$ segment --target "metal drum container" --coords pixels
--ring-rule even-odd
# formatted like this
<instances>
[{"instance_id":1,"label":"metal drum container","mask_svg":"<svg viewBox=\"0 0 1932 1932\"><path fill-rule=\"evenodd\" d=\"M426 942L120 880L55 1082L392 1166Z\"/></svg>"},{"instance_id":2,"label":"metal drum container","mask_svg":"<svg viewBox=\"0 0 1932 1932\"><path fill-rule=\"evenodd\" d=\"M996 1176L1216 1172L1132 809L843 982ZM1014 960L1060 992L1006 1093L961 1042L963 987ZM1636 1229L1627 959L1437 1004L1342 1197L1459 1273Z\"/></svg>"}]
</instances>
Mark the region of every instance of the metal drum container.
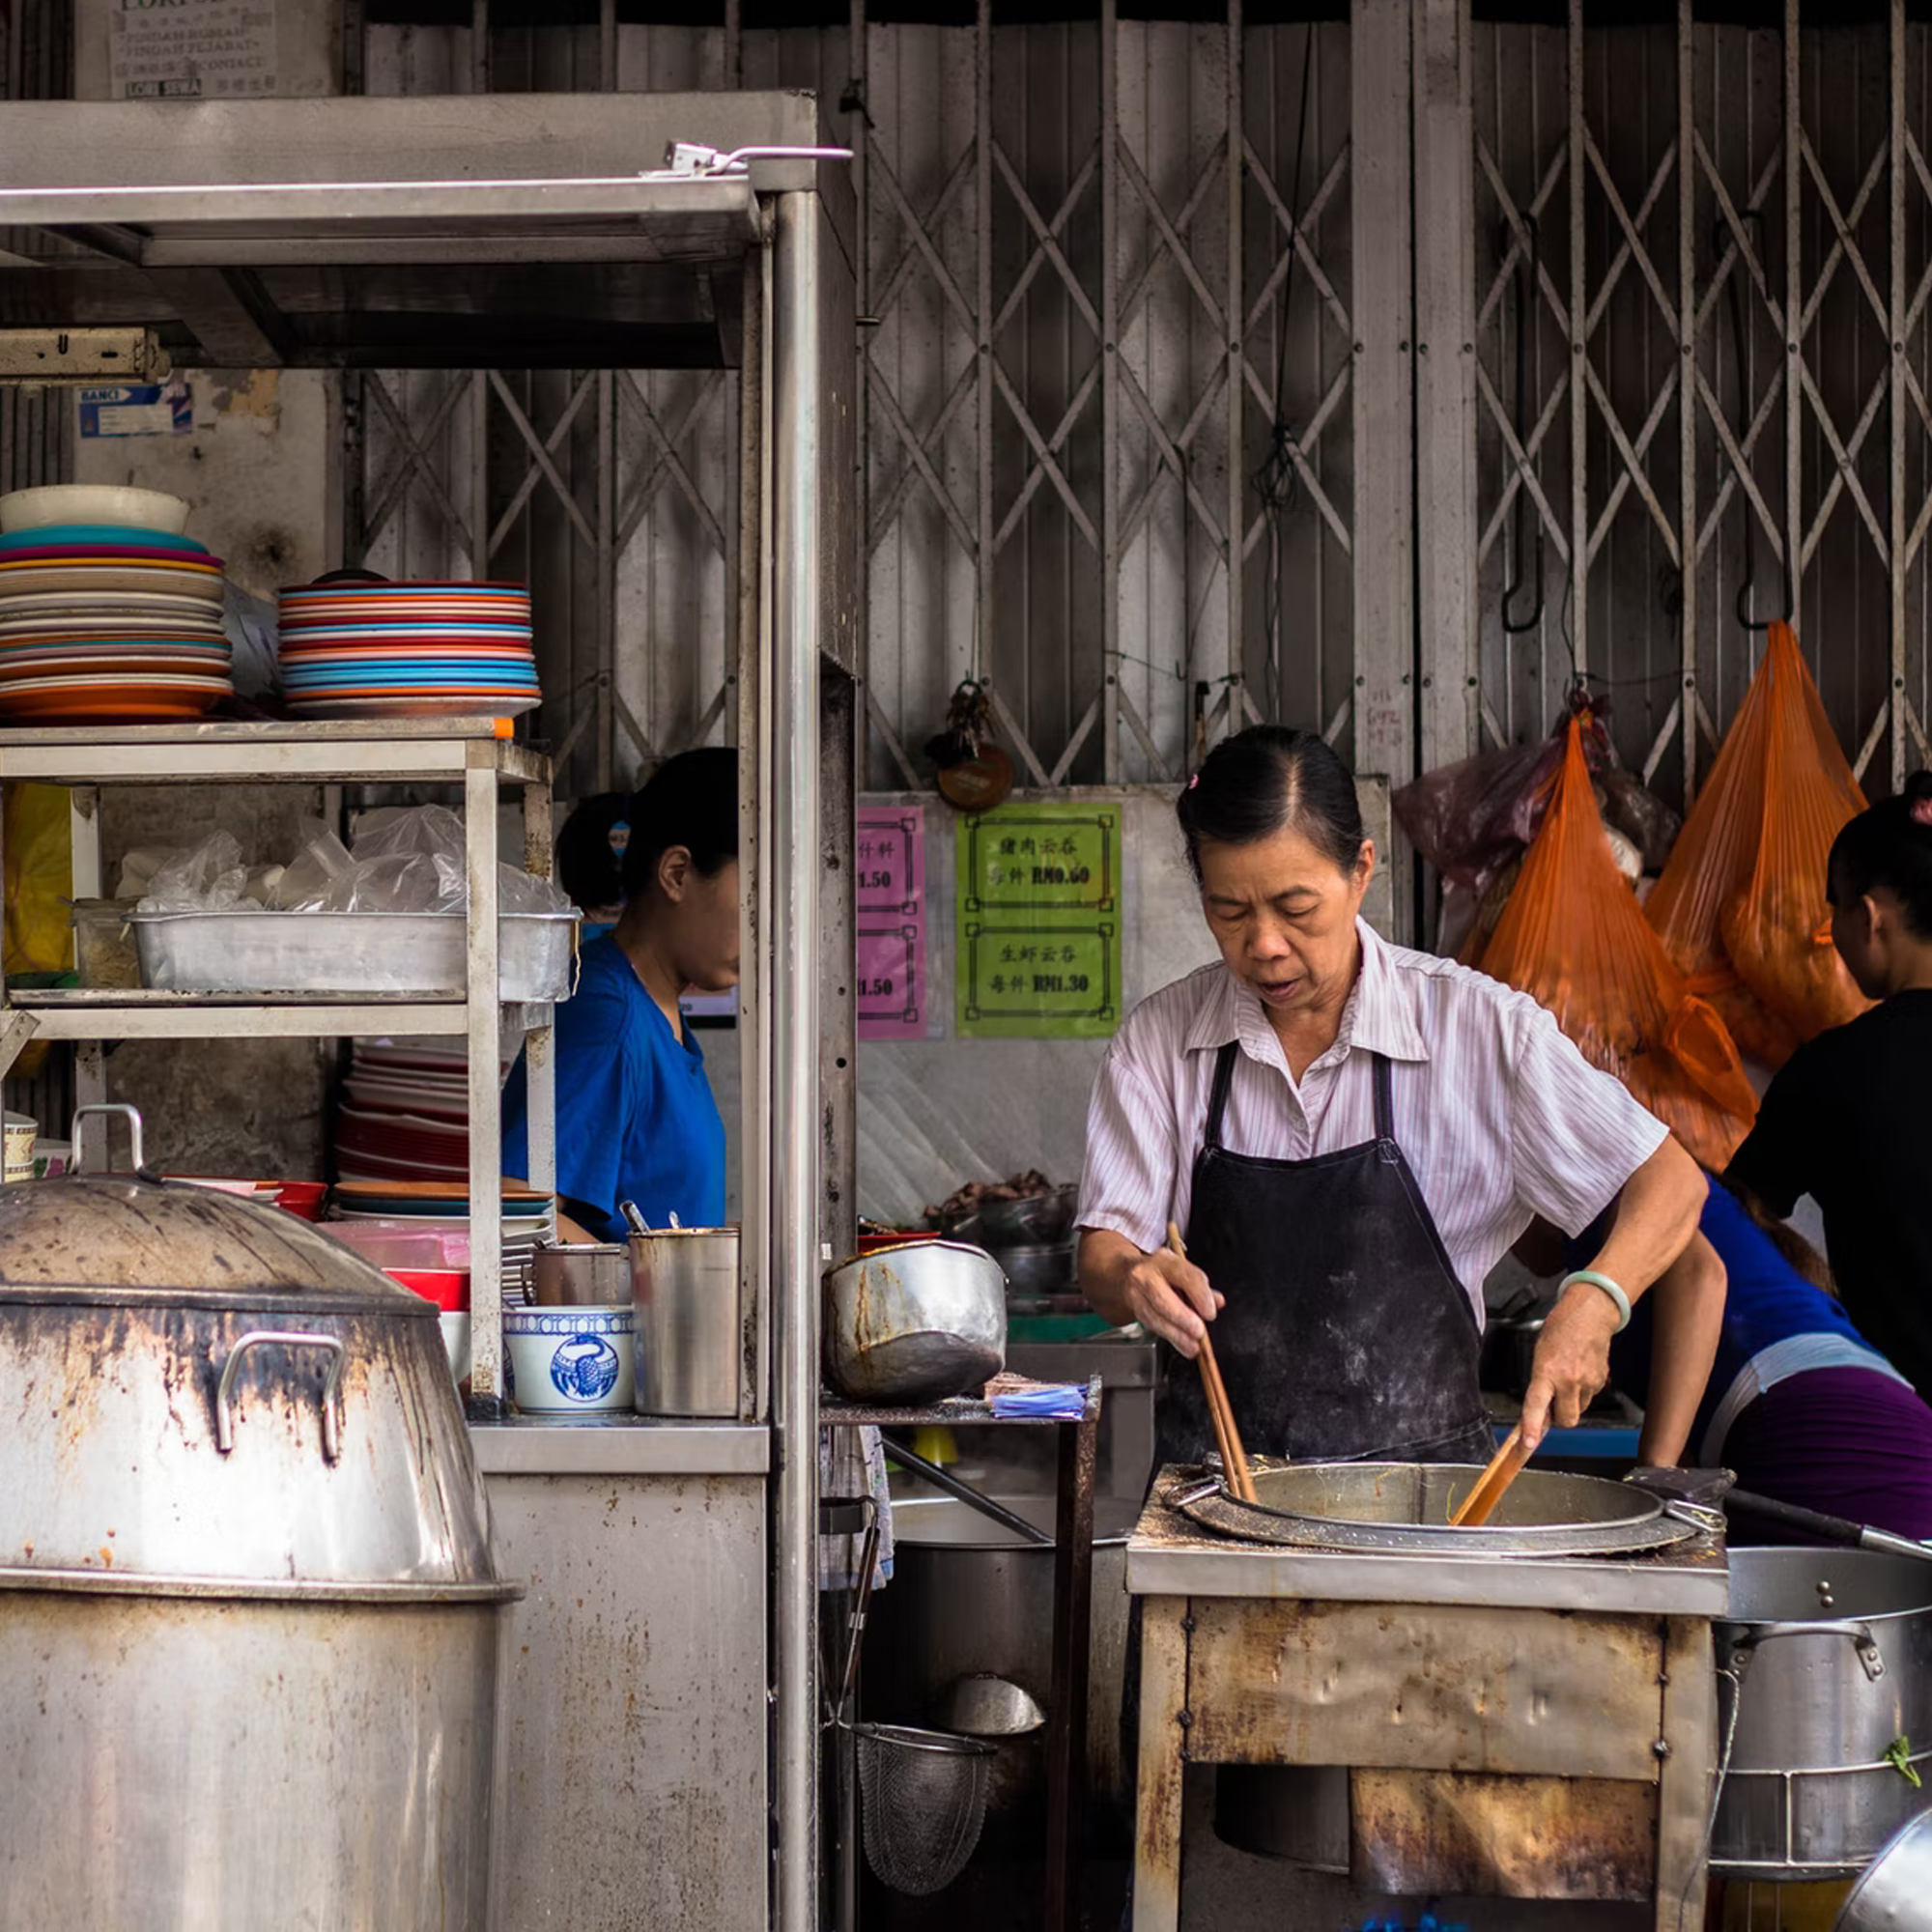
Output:
<instances>
[{"instance_id":1,"label":"metal drum container","mask_svg":"<svg viewBox=\"0 0 1932 1932\"><path fill-rule=\"evenodd\" d=\"M1926 1793L1904 1767L1932 1775L1932 1563L1872 1551L1747 1547L1730 1550L1732 1616L1715 1627L1722 1722L1736 1726L1712 1845L1713 1867L1734 1876L1777 1880L1848 1876L1861 1869L1899 1828L1926 1805Z\"/></svg>"},{"instance_id":2,"label":"metal drum container","mask_svg":"<svg viewBox=\"0 0 1932 1932\"><path fill-rule=\"evenodd\" d=\"M500 1606L513 1596L492 1561L484 1499L432 1303L396 1285L305 1222L206 1189L101 1175L0 1189L0 1396L9 1475L0 1489L0 1804L11 1853L0 1864L0 1924L234 1932L298 1924L321 1932L484 1932L489 1916Z\"/></svg>"},{"instance_id":3,"label":"metal drum container","mask_svg":"<svg viewBox=\"0 0 1932 1932\"><path fill-rule=\"evenodd\" d=\"M1044 1711L1050 1707L1055 1546L1027 1543L964 1503L948 1498L918 1498L894 1504L895 1568L891 1585L871 1598L866 1636L865 1699L868 1716L919 1724L951 1716L943 1701L962 1678L986 1673L1019 1687ZM1137 1504L1103 1497L1096 1500L1092 1582L1088 1759L1090 1795L1125 1818L1132 1787L1122 1754L1121 1716L1129 1606L1124 1591L1124 1541L1138 1514ZM1056 1520L1053 1499L998 1497L1009 1510L1051 1533ZM1009 1778L1000 1787L1017 1799L1039 1786Z\"/></svg>"}]
</instances>

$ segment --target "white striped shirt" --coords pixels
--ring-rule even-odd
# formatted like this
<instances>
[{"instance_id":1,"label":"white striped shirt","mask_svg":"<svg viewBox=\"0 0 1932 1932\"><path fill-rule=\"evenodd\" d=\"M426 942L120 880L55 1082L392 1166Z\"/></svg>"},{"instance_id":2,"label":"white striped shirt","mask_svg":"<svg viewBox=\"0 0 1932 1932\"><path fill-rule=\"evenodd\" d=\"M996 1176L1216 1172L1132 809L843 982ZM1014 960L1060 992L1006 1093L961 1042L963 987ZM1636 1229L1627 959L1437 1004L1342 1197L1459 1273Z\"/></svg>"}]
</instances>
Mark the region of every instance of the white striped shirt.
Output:
<instances>
[{"instance_id":1,"label":"white striped shirt","mask_svg":"<svg viewBox=\"0 0 1932 1932\"><path fill-rule=\"evenodd\" d=\"M1221 1145L1238 1154L1298 1161L1374 1139L1373 1053L1391 1060L1394 1131L1480 1323L1485 1278L1538 1213L1573 1236L1589 1225L1667 1133L1615 1078L1592 1067L1539 1004L1487 977L1441 958L1391 946L1359 921L1363 963L1333 1043L1295 1083L1259 997L1218 962L1154 993L1133 1010L1109 1047L1090 1105L1079 1219L1083 1228L1114 1230L1148 1253L1161 1245L1170 1217L1186 1228L1194 1159L1203 1142L1218 1048L1237 1040Z\"/></svg>"}]
</instances>

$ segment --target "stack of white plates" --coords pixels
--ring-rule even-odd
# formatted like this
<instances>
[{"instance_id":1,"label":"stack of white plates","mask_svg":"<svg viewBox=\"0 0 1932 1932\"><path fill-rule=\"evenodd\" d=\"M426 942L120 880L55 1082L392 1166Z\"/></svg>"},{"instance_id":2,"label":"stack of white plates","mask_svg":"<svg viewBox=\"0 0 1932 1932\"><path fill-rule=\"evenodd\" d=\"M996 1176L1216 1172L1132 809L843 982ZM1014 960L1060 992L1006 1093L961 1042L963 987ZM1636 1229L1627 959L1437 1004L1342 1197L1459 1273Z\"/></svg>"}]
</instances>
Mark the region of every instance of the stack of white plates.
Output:
<instances>
[{"instance_id":1,"label":"stack of white plates","mask_svg":"<svg viewBox=\"0 0 1932 1932\"><path fill-rule=\"evenodd\" d=\"M284 693L292 714L355 717L469 715L510 717L532 708L540 701L528 591L521 585L475 582L402 582L358 581L290 587L280 593L279 656Z\"/></svg>"},{"instance_id":2,"label":"stack of white plates","mask_svg":"<svg viewBox=\"0 0 1932 1932\"><path fill-rule=\"evenodd\" d=\"M192 539L163 531L101 525L56 525L0 535L0 716L26 722L163 721L197 717L232 692L230 649L222 625L222 563Z\"/></svg>"}]
</instances>

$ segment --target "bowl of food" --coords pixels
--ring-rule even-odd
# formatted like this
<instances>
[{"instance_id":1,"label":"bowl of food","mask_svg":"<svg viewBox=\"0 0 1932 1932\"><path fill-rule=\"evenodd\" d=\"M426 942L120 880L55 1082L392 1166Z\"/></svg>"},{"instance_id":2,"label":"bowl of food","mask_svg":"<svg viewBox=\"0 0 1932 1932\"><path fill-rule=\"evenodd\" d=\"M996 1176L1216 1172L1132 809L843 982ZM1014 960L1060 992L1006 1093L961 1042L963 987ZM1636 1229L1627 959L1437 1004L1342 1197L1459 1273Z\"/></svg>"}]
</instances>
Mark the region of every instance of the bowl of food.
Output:
<instances>
[{"instance_id":1,"label":"bowl of food","mask_svg":"<svg viewBox=\"0 0 1932 1932\"><path fill-rule=\"evenodd\" d=\"M1077 1211L1077 1186L1053 1183L1043 1175L1032 1170L998 1182L970 1182L926 1213L933 1228L947 1237L995 1251L1011 1247L1052 1247L1071 1237Z\"/></svg>"}]
</instances>

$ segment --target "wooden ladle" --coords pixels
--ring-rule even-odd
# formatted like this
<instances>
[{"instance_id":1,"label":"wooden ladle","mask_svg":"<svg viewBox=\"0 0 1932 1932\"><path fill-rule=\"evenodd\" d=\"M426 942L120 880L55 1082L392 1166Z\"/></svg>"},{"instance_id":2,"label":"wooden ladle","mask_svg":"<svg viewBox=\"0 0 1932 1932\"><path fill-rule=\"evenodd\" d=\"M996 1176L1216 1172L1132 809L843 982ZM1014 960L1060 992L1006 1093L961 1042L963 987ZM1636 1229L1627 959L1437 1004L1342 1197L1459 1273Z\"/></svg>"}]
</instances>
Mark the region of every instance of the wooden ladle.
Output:
<instances>
[{"instance_id":1,"label":"wooden ladle","mask_svg":"<svg viewBox=\"0 0 1932 1932\"><path fill-rule=\"evenodd\" d=\"M1451 1526L1480 1527L1487 1522L1505 1492L1528 1461L1532 1450L1523 1443L1520 1425L1511 1431L1465 1498L1450 1518Z\"/></svg>"}]
</instances>

